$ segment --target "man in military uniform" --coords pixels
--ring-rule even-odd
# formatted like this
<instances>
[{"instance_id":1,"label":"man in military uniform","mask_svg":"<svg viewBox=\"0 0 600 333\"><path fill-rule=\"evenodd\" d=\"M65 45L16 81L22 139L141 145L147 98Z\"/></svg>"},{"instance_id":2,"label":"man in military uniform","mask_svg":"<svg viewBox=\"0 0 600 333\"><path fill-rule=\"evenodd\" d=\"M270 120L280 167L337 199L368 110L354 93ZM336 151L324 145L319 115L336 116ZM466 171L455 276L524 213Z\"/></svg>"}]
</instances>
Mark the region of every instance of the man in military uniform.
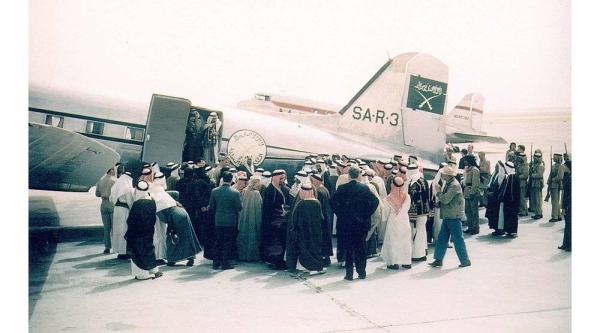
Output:
<instances>
[{"instance_id":1,"label":"man in military uniform","mask_svg":"<svg viewBox=\"0 0 600 333\"><path fill-rule=\"evenodd\" d=\"M551 168L549 177L547 183L549 187L550 191L552 210L551 218L548 222L555 222L562 221L561 211L560 193L563 188L563 184L564 170L562 164L562 154L554 154L553 156L554 164Z\"/></svg>"},{"instance_id":2,"label":"man in military uniform","mask_svg":"<svg viewBox=\"0 0 600 333\"><path fill-rule=\"evenodd\" d=\"M516 174L517 174L519 180L520 190L520 194L519 217L528 216L527 207L527 202L526 198L527 186L529 175L529 164L526 160L526 154L523 152L519 152L517 156Z\"/></svg>"},{"instance_id":3,"label":"man in military uniform","mask_svg":"<svg viewBox=\"0 0 600 333\"><path fill-rule=\"evenodd\" d=\"M479 196L480 174L479 168L473 155L465 155L465 165L464 190L463 190L465 202L465 214L467 218L467 223L468 229L463 232L472 234L470 235L475 235L479 233L479 215L478 208Z\"/></svg>"},{"instance_id":4,"label":"man in military uniform","mask_svg":"<svg viewBox=\"0 0 600 333\"><path fill-rule=\"evenodd\" d=\"M542 190L544 186L543 176L545 171L545 166L542 159L542 153L537 150L533 157L533 160L530 166L530 172L529 176L530 182L530 207L533 211L534 214L533 219L540 219L543 217L542 212Z\"/></svg>"}]
</instances>

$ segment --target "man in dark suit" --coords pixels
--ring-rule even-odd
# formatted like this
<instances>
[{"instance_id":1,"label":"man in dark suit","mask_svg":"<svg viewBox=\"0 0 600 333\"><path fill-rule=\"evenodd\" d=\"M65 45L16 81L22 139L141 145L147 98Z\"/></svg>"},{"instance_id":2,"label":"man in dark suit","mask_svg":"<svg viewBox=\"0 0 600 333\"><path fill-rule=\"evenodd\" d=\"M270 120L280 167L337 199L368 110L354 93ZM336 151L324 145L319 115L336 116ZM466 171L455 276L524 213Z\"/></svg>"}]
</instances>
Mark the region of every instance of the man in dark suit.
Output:
<instances>
[{"instance_id":1,"label":"man in dark suit","mask_svg":"<svg viewBox=\"0 0 600 333\"><path fill-rule=\"evenodd\" d=\"M223 184L217 188L212 189L207 209L215 213L215 252L213 262L213 269L218 269L220 265L222 270L233 269L230 262L235 252L234 246L236 246L236 234L238 214L242 207L239 192L231 187L231 182L233 178L233 174L227 171L223 173Z\"/></svg>"},{"instance_id":2,"label":"man in dark suit","mask_svg":"<svg viewBox=\"0 0 600 333\"><path fill-rule=\"evenodd\" d=\"M371 216L377 208L380 200L373 194L367 186L359 182L361 175L361 169L357 166L353 165L348 169L349 182L339 186L337 190L330 198L330 205L333 211L338 216L337 225L338 249L342 248L345 254L346 266L346 274L344 279L349 280L353 280L353 266L356 265L356 270L360 279L366 279L366 237L371 226Z\"/></svg>"}]
</instances>

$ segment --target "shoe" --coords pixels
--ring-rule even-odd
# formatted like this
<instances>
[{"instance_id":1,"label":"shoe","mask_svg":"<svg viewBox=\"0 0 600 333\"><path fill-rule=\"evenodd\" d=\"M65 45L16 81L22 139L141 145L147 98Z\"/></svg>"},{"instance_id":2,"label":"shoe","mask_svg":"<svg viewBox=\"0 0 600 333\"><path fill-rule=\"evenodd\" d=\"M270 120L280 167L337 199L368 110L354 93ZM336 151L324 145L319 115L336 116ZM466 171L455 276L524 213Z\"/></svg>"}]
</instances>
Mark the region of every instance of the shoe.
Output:
<instances>
[{"instance_id":1,"label":"shoe","mask_svg":"<svg viewBox=\"0 0 600 333\"><path fill-rule=\"evenodd\" d=\"M400 269L399 268L399 265L395 264L393 265L387 265L387 269L396 270Z\"/></svg>"},{"instance_id":2,"label":"shoe","mask_svg":"<svg viewBox=\"0 0 600 333\"><path fill-rule=\"evenodd\" d=\"M563 246L559 246L558 249L564 250L566 248Z\"/></svg>"},{"instance_id":3,"label":"shoe","mask_svg":"<svg viewBox=\"0 0 600 333\"><path fill-rule=\"evenodd\" d=\"M106 249L102 252L105 254L110 254L110 249Z\"/></svg>"},{"instance_id":4,"label":"shoe","mask_svg":"<svg viewBox=\"0 0 600 333\"><path fill-rule=\"evenodd\" d=\"M441 267L443 263L441 262L443 261L435 259L433 262L427 264L433 267Z\"/></svg>"},{"instance_id":5,"label":"shoe","mask_svg":"<svg viewBox=\"0 0 600 333\"><path fill-rule=\"evenodd\" d=\"M153 279L161 277L163 274L162 272L156 272L152 278Z\"/></svg>"},{"instance_id":6,"label":"shoe","mask_svg":"<svg viewBox=\"0 0 600 333\"><path fill-rule=\"evenodd\" d=\"M407 269L411 269L412 267L412 265L408 264L406 265L401 265L401 267Z\"/></svg>"},{"instance_id":7,"label":"shoe","mask_svg":"<svg viewBox=\"0 0 600 333\"><path fill-rule=\"evenodd\" d=\"M221 268L221 270L229 270L235 268L231 265L222 265Z\"/></svg>"},{"instance_id":8,"label":"shoe","mask_svg":"<svg viewBox=\"0 0 600 333\"><path fill-rule=\"evenodd\" d=\"M156 278L149 275L147 276L135 276L134 279L137 280L144 280L152 279Z\"/></svg>"},{"instance_id":9,"label":"shoe","mask_svg":"<svg viewBox=\"0 0 600 333\"><path fill-rule=\"evenodd\" d=\"M117 259L129 259L132 257L128 254L119 254L118 256L117 254Z\"/></svg>"},{"instance_id":10,"label":"shoe","mask_svg":"<svg viewBox=\"0 0 600 333\"><path fill-rule=\"evenodd\" d=\"M475 231L471 231L470 234L473 235L479 234L479 233L478 229L477 231L473 230Z\"/></svg>"},{"instance_id":11,"label":"shoe","mask_svg":"<svg viewBox=\"0 0 600 333\"><path fill-rule=\"evenodd\" d=\"M504 235L504 232L502 231L497 230L493 232L492 235L496 236L500 236Z\"/></svg>"},{"instance_id":12,"label":"shoe","mask_svg":"<svg viewBox=\"0 0 600 333\"><path fill-rule=\"evenodd\" d=\"M543 216L541 215L534 215L532 218L536 220L543 218Z\"/></svg>"},{"instance_id":13,"label":"shoe","mask_svg":"<svg viewBox=\"0 0 600 333\"><path fill-rule=\"evenodd\" d=\"M529 215L525 213L523 214L518 214L519 217L524 217L529 216Z\"/></svg>"},{"instance_id":14,"label":"shoe","mask_svg":"<svg viewBox=\"0 0 600 333\"><path fill-rule=\"evenodd\" d=\"M353 277L351 276L344 276L344 279L350 281L354 280L353 279Z\"/></svg>"},{"instance_id":15,"label":"shoe","mask_svg":"<svg viewBox=\"0 0 600 333\"><path fill-rule=\"evenodd\" d=\"M172 262L167 262L167 266L175 266L176 263L171 261Z\"/></svg>"},{"instance_id":16,"label":"shoe","mask_svg":"<svg viewBox=\"0 0 600 333\"><path fill-rule=\"evenodd\" d=\"M363 275L359 274L358 278L359 276L359 279L366 279L366 274L361 274Z\"/></svg>"},{"instance_id":17,"label":"shoe","mask_svg":"<svg viewBox=\"0 0 600 333\"><path fill-rule=\"evenodd\" d=\"M563 219L559 217L558 220L558 221L562 221Z\"/></svg>"},{"instance_id":18,"label":"shoe","mask_svg":"<svg viewBox=\"0 0 600 333\"><path fill-rule=\"evenodd\" d=\"M550 222L557 222L560 220L558 219L553 218L548 221Z\"/></svg>"},{"instance_id":19,"label":"shoe","mask_svg":"<svg viewBox=\"0 0 600 333\"><path fill-rule=\"evenodd\" d=\"M186 264L186 266L193 266L194 264L194 259L192 258L190 258Z\"/></svg>"},{"instance_id":20,"label":"shoe","mask_svg":"<svg viewBox=\"0 0 600 333\"><path fill-rule=\"evenodd\" d=\"M517 238L518 236L518 234L516 233L510 233L506 235L506 237L511 238Z\"/></svg>"},{"instance_id":21,"label":"shoe","mask_svg":"<svg viewBox=\"0 0 600 333\"><path fill-rule=\"evenodd\" d=\"M317 271L316 274L320 275L325 274L325 271L323 270L319 270L321 271Z\"/></svg>"},{"instance_id":22,"label":"shoe","mask_svg":"<svg viewBox=\"0 0 600 333\"><path fill-rule=\"evenodd\" d=\"M467 229L462 232L466 234L472 233L471 232L471 230L469 229Z\"/></svg>"},{"instance_id":23,"label":"shoe","mask_svg":"<svg viewBox=\"0 0 600 333\"><path fill-rule=\"evenodd\" d=\"M411 261L415 262L426 261L427 259L427 257L425 256L418 258L411 258Z\"/></svg>"},{"instance_id":24,"label":"shoe","mask_svg":"<svg viewBox=\"0 0 600 333\"><path fill-rule=\"evenodd\" d=\"M219 269L220 265L220 263L218 262L213 262L212 267L215 271L216 270Z\"/></svg>"},{"instance_id":25,"label":"shoe","mask_svg":"<svg viewBox=\"0 0 600 333\"><path fill-rule=\"evenodd\" d=\"M465 262L460 264L458 267L466 267L471 266L471 264L470 260L468 260Z\"/></svg>"}]
</instances>

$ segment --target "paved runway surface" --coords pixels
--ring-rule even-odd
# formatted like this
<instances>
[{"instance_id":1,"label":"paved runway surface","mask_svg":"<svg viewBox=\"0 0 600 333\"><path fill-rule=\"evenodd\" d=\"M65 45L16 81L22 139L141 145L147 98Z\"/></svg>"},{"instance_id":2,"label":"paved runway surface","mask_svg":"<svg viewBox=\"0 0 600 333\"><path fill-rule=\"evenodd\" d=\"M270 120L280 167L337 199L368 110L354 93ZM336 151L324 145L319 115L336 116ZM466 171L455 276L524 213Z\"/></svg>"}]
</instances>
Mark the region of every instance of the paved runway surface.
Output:
<instances>
[{"instance_id":1,"label":"paved runway surface","mask_svg":"<svg viewBox=\"0 0 600 333\"><path fill-rule=\"evenodd\" d=\"M29 332L249 332L570 332L572 319L571 294L571 254L557 249L562 241L564 222L548 223L550 206L545 202L543 220L521 218L518 239L490 236L486 220L481 218L481 234L465 238L473 266L461 269L454 250L449 248L442 268L430 268L426 262L413 263L413 269L388 270L381 258L368 259L366 280L343 280L344 269L333 263L323 275L294 274L282 271L272 271L261 263L238 263L233 270L212 270L211 263L200 255L193 268L185 266L185 261L173 267L160 266L163 276L155 280L137 281L132 278L129 260L117 260L115 254L104 255L99 224L99 200L89 193L54 193L30 190L30 229ZM57 232L62 229L83 228L94 232L64 238ZM60 242L43 243L38 236L52 230ZM432 260L433 246L429 247L428 262ZM54 227L41 227L44 221Z\"/></svg>"}]
</instances>

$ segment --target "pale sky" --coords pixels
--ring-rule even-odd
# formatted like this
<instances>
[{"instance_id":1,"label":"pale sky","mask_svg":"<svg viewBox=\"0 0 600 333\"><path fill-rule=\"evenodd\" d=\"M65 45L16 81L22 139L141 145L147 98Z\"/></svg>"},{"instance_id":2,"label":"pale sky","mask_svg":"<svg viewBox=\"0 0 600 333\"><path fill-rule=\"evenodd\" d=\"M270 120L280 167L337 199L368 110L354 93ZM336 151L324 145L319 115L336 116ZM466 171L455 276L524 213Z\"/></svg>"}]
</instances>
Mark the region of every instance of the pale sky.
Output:
<instances>
[{"instance_id":1,"label":"pale sky","mask_svg":"<svg viewBox=\"0 0 600 333\"><path fill-rule=\"evenodd\" d=\"M448 105L449 110L466 94L476 91L484 95L486 113L546 108L569 108L571 104L571 2L555 0L503 1L476 0L430 1L146 1L29 0L29 79L31 84L73 89L149 103L152 92L188 98L196 105L207 103L231 106L259 91L289 94L343 106L390 57L407 52L426 52L438 58L449 66Z\"/></svg>"}]
</instances>

